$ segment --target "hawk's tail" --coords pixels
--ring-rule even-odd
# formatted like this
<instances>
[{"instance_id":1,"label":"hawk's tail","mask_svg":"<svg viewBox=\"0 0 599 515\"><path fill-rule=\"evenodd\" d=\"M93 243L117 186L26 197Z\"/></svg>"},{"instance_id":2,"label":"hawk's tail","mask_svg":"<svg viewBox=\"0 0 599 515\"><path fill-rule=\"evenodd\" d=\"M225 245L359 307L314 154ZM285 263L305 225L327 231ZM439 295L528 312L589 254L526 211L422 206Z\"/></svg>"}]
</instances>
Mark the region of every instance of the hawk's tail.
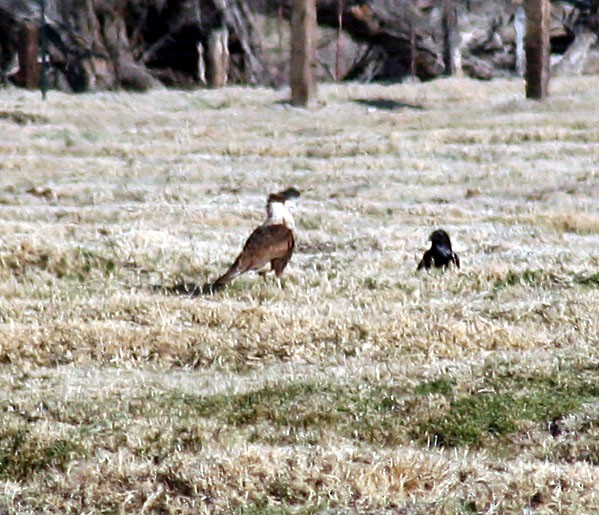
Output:
<instances>
[{"instance_id":1,"label":"hawk's tail","mask_svg":"<svg viewBox=\"0 0 599 515\"><path fill-rule=\"evenodd\" d=\"M224 274L213 282L205 284L202 289L203 293L212 293L220 290L226 286L230 282L238 275L244 271L240 268L239 257Z\"/></svg>"}]
</instances>

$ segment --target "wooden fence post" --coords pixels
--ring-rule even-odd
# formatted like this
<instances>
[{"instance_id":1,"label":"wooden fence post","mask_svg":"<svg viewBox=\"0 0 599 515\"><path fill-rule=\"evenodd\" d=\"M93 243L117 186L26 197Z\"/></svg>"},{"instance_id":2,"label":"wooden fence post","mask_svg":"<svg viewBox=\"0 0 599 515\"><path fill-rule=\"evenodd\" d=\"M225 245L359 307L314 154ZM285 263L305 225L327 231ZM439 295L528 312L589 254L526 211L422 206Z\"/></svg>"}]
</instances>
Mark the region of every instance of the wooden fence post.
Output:
<instances>
[{"instance_id":1,"label":"wooden fence post","mask_svg":"<svg viewBox=\"0 0 599 515\"><path fill-rule=\"evenodd\" d=\"M291 24L291 60L290 64L291 104L298 106L307 106L315 94L315 85L313 69L315 60L315 38L316 16L316 0L293 0Z\"/></svg>"},{"instance_id":2,"label":"wooden fence post","mask_svg":"<svg viewBox=\"0 0 599 515\"><path fill-rule=\"evenodd\" d=\"M549 27L551 6L549 0L526 0L525 4L527 20L526 43L526 71L525 75L526 79L526 97L533 99L543 99L547 97L549 80L550 76L549 69L550 46L549 37Z\"/></svg>"}]
</instances>

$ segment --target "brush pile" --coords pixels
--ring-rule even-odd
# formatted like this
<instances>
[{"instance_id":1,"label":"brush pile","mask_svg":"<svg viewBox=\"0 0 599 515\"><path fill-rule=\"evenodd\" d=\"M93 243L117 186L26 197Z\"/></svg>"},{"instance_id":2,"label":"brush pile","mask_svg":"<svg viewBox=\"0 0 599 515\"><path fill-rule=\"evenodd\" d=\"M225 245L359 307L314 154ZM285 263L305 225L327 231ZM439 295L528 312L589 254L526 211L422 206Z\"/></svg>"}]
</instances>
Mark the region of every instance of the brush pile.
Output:
<instances>
[{"instance_id":1,"label":"brush pile","mask_svg":"<svg viewBox=\"0 0 599 515\"><path fill-rule=\"evenodd\" d=\"M47 75L49 87L74 92L114 89L146 90L162 86L191 87L206 85L216 87L229 83L279 86L287 83L291 0L45 0L45 26L39 0L0 0L0 69L3 82L30 88L39 87L42 42L47 44ZM520 73L517 62L515 25L521 5L516 2L406 0L319 0L317 4L319 30L317 80L400 81L410 76L426 81L446 73L444 24L448 4L454 9L464 72L481 80ZM597 2L553 2L552 51L556 60L570 49L573 55L563 59L562 73L584 72L597 40Z\"/></svg>"}]
</instances>

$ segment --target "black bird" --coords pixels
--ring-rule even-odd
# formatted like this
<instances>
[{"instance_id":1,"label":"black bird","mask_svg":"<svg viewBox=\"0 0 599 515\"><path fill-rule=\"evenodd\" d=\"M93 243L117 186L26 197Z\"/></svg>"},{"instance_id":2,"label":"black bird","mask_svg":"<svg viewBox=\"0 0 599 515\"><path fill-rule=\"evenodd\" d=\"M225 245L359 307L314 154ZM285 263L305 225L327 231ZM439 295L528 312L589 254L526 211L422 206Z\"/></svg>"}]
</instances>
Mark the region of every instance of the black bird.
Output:
<instances>
[{"instance_id":1,"label":"black bird","mask_svg":"<svg viewBox=\"0 0 599 515\"><path fill-rule=\"evenodd\" d=\"M447 268L452 262L459 270L460 266L460 261L458 256L452 249L450 237L446 231L442 229L437 229L431 233L430 238L432 244L430 249L424 253L422 260L418 264L418 270L424 268L428 270L433 266L437 268Z\"/></svg>"}]
</instances>

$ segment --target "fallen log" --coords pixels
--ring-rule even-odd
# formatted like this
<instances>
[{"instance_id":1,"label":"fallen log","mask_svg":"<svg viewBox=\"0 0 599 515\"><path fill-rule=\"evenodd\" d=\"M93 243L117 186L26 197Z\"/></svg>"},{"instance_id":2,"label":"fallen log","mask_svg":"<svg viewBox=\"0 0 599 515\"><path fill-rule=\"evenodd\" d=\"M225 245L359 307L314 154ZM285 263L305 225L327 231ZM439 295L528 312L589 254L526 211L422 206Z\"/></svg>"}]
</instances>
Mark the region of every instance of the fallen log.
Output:
<instances>
[{"instance_id":1,"label":"fallen log","mask_svg":"<svg viewBox=\"0 0 599 515\"><path fill-rule=\"evenodd\" d=\"M580 75L584 69L591 47L597 42L598 38L597 34L588 30L585 30L576 35L573 43L569 46L567 51L563 55L551 68L551 74L555 76Z\"/></svg>"}]
</instances>

